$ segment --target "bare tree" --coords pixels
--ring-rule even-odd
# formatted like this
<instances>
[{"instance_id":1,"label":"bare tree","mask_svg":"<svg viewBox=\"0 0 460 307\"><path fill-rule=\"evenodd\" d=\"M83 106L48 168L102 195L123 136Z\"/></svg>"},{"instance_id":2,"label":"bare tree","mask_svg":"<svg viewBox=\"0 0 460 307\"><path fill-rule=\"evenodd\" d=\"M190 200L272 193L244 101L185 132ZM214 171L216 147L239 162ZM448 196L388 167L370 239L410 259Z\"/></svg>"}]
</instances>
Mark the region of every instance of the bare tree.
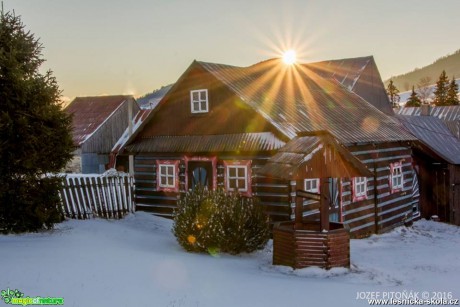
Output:
<instances>
[{"instance_id":1,"label":"bare tree","mask_svg":"<svg viewBox=\"0 0 460 307\"><path fill-rule=\"evenodd\" d=\"M431 77L427 76L426 77L422 77L417 84L417 92L418 96L423 104L428 104L431 96L432 96L432 91L431 87L432 83Z\"/></svg>"}]
</instances>

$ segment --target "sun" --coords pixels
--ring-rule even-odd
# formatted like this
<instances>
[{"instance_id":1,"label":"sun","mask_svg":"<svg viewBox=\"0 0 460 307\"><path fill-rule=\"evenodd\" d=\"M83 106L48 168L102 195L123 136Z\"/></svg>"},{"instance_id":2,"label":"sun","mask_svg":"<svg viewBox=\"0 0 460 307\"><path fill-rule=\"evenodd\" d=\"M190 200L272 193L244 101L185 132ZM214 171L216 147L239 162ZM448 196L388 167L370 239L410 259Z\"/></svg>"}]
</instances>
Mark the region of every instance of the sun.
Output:
<instances>
[{"instance_id":1,"label":"sun","mask_svg":"<svg viewBox=\"0 0 460 307\"><path fill-rule=\"evenodd\" d=\"M284 52L282 58L283 62L288 65L292 65L296 63L296 53L295 51L291 49Z\"/></svg>"}]
</instances>

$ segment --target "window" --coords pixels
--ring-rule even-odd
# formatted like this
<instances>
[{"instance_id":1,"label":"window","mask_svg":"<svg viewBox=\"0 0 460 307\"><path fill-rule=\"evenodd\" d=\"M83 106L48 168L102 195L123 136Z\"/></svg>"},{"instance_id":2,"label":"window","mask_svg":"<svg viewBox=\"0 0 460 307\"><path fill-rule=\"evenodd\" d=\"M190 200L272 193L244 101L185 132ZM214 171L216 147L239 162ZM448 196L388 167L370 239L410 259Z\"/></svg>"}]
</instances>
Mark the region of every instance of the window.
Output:
<instances>
[{"instance_id":1,"label":"window","mask_svg":"<svg viewBox=\"0 0 460 307\"><path fill-rule=\"evenodd\" d=\"M353 179L353 201L359 201L367 198L367 178L365 177L356 177L354 178Z\"/></svg>"},{"instance_id":2,"label":"window","mask_svg":"<svg viewBox=\"0 0 460 307\"><path fill-rule=\"evenodd\" d=\"M175 183L175 169L174 165L168 165L160 164L159 167L159 177L160 181L159 186L168 188L173 187L175 186L174 181Z\"/></svg>"},{"instance_id":3,"label":"window","mask_svg":"<svg viewBox=\"0 0 460 307\"><path fill-rule=\"evenodd\" d=\"M224 161L225 171L225 186L227 191L237 191L243 195L247 196L251 196L251 161Z\"/></svg>"},{"instance_id":4,"label":"window","mask_svg":"<svg viewBox=\"0 0 460 307\"><path fill-rule=\"evenodd\" d=\"M308 192L315 193L319 193L319 179L315 178L317 179L305 179L304 182L304 190Z\"/></svg>"},{"instance_id":5,"label":"window","mask_svg":"<svg viewBox=\"0 0 460 307\"><path fill-rule=\"evenodd\" d=\"M204 89L200 90L193 90L190 92L191 106L191 112L194 113L204 113L208 112L208 93L207 89Z\"/></svg>"},{"instance_id":6,"label":"window","mask_svg":"<svg viewBox=\"0 0 460 307\"><path fill-rule=\"evenodd\" d=\"M403 183L404 183L403 179L402 164L401 162L396 162L398 163L390 164L390 183L391 193L400 191L403 187Z\"/></svg>"},{"instance_id":7,"label":"window","mask_svg":"<svg viewBox=\"0 0 460 307\"><path fill-rule=\"evenodd\" d=\"M178 192L178 167L179 161L161 160L157 160L157 190L162 191L174 192Z\"/></svg>"}]
</instances>

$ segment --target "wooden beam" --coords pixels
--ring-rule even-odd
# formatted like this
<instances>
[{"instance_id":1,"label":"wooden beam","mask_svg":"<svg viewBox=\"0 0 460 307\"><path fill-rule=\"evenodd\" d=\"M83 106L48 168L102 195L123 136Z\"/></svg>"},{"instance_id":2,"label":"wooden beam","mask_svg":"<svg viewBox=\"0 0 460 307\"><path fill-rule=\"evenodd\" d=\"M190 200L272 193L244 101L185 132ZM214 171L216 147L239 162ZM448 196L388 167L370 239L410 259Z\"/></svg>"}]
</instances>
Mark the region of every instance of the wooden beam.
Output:
<instances>
[{"instance_id":1,"label":"wooden beam","mask_svg":"<svg viewBox=\"0 0 460 307\"><path fill-rule=\"evenodd\" d=\"M329 231L330 227L329 218L329 209L331 201L330 200L330 192L329 185L331 178L327 177L328 178L321 178L320 181L321 182L320 189L321 196L320 201L320 226L321 226L320 230L323 231Z\"/></svg>"}]
</instances>

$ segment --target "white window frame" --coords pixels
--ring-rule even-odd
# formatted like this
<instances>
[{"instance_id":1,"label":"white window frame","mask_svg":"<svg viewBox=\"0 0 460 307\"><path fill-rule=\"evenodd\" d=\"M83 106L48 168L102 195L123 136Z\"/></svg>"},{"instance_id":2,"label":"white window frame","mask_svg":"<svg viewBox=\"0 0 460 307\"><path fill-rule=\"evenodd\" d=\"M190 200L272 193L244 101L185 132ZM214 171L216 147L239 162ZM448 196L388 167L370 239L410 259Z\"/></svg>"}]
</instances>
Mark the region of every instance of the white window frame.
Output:
<instances>
[{"instance_id":1,"label":"white window frame","mask_svg":"<svg viewBox=\"0 0 460 307\"><path fill-rule=\"evenodd\" d=\"M226 187L227 191L234 191L235 189L230 187L230 182L231 180L235 180L237 186L239 180L244 180L245 185L244 188L245 189L238 187L238 192L247 192L248 190L248 165L227 165L226 178ZM239 176L238 175L238 169L244 169L244 173L243 177ZM235 176L230 176L230 171L231 169L235 169Z\"/></svg>"},{"instance_id":2,"label":"white window frame","mask_svg":"<svg viewBox=\"0 0 460 307\"><path fill-rule=\"evenodd\" d=\"M390 180L391 188L392 192L395 192L403 189L404 183L404 177L402 167L402 163L398 162L400 163L397 163L391 164L390 169L391 169Z\"/></svg>"},{"instance_id":3,"label":"white window frame","mask_svg":"<svg viewBox=\"0 0 460 307\"><path fill-rule=\"evenodd\" d=\"M353 183L354 201L362 200L367 198L367 178L365 177L354 177L353 179Z\"/></svg>"},{"instance_id":4,"label":"white window frame","mask_svg":"<svg viewBox=\"0 0 460 307\"><path fill-rule=\"evenodd\" d=\"M190 95L191 113L206 113L209 111L208 94L208 90L206 89L201 89L197 90L192 90L190 91ZM198 109L195 109L194 106L195 103L198 103ZM198 97L198 99L194 99L194 94L197 93ZM205 108L202 108L202 103L204 102L205 104ZM205 96L203 98L202 94L203 95Z\"/></svg>"},{"instance_id":5,"label":"white window frame","mask_svg":"<svg viewBox=\"0 0 460 307\"><path fill-rule=\"evenodd\" d=\"M159 187L162 188L176 188L176 165L172 164L167 164L159 163L159 174L158 178L159 182ZM162 182L162 178L166 178L166 182L164 185ZM172 184L169 184L168 181L169 178L172 178ZM169 174L168 170L169 170L172 169L172 174Z\"/></svg>"},{"instance_id":6,"label":"white window frame","mask_svg":"<svg viewBox=\"0 0 460 307\"><path fill-rule=\"evenodd\" d=\"M320 182L319 178L315 178L313 179L304 179L304 190L311 193L319 193L320 189L319 190Z\"/></svg>"}]
</instances>

